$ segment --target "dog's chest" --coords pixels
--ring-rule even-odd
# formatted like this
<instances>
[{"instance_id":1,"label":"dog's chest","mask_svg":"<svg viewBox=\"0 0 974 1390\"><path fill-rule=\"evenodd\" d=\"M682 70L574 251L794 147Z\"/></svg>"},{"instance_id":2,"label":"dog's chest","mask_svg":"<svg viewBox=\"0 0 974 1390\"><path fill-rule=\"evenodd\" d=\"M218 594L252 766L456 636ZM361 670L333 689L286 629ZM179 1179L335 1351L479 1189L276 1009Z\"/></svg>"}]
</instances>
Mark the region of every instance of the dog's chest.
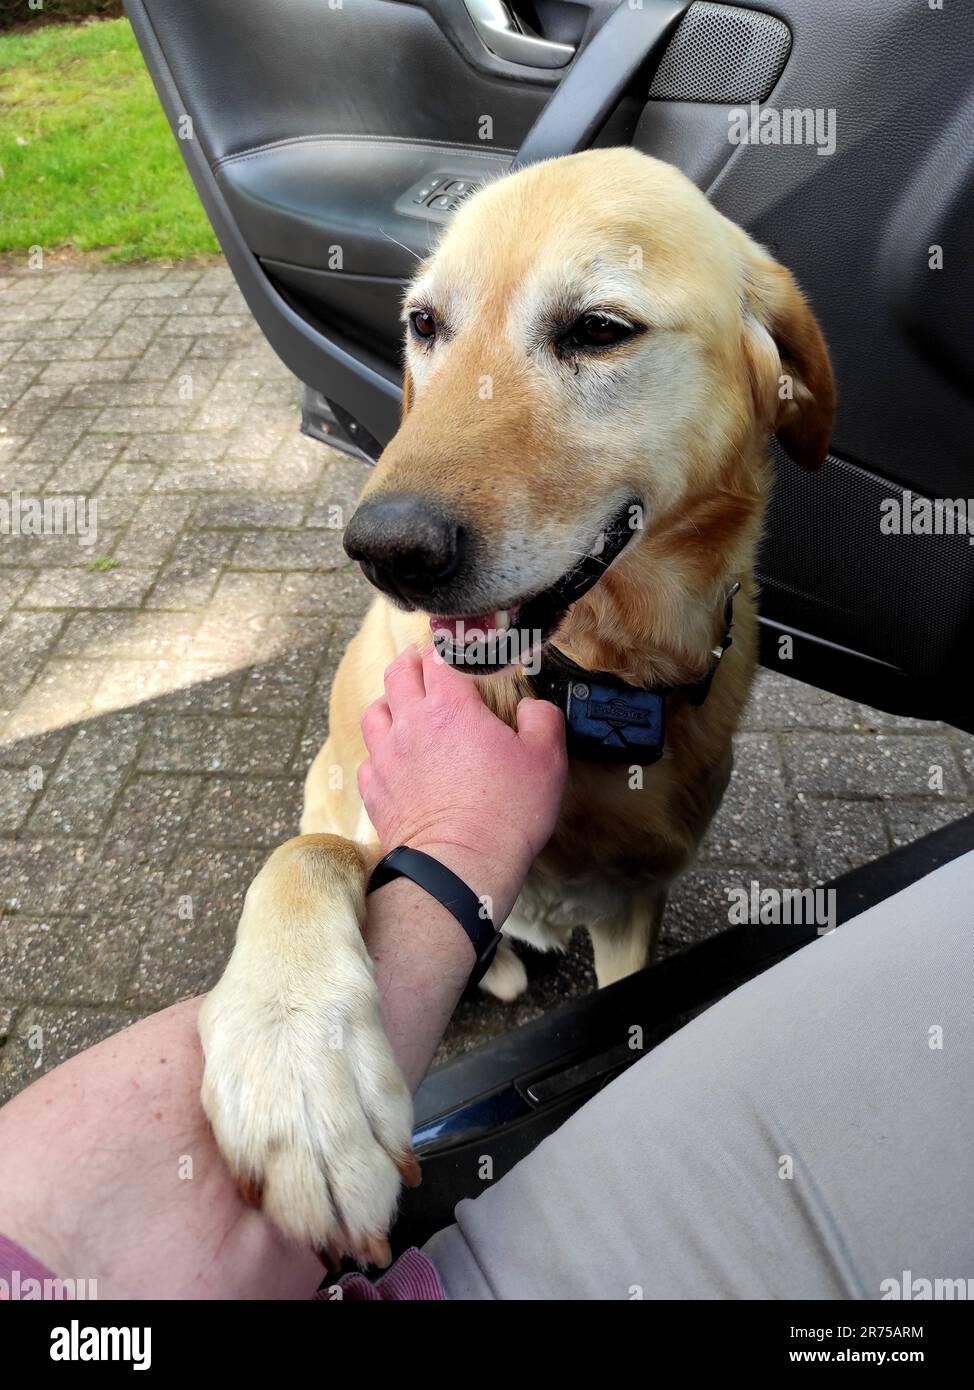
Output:
<instances>
[{"instance_id":1,"label":"dog's chest","mask_svg":"<svg viewBox=\"0 0 974 1390\"><path fill-rule=\"evenodd\" d=\"M505 933L540 950L565 949L575 928L608 917L616 918L625 915L631 895L631 888L594 872L581 874L567 881L546 871L542 865L536 865L527 878L513 910L504 926Z\"/></svg>"},{"instance_id":2,"label":"dog's chest","mask_svg":"<svg viewBox=\"0 0 974 1390\"><path fill-rule=\"evenodd\" d=\"M729 755L707 768L696 767L689 778L678 750L667 748L661 761L652 766L605 766L573 762L559 820L551 841L532 867L505 932L540 949L563 948L575 927L600 922L625 922L638 901L667 886L688 864L718 803L729 773Z\"/></svg>"},{"instance_id":3,"label":"dog's chest","mask_svg":"<svg viewBox=\"0 0 974 1390\"><path fill-rule=\"evenodd\" d=\"M651 768L584 769L580 786L574 776L569 784L558 825L549 844L532 866L505 932L542 950L564 948L574 928L600 922L623 922L630 916L633 903L670 879L684 863L683 853L676 858L659 833L664 798L658 785L647 793L644 778L656 774L659 764Z\"/></svg>"}]
</instances>

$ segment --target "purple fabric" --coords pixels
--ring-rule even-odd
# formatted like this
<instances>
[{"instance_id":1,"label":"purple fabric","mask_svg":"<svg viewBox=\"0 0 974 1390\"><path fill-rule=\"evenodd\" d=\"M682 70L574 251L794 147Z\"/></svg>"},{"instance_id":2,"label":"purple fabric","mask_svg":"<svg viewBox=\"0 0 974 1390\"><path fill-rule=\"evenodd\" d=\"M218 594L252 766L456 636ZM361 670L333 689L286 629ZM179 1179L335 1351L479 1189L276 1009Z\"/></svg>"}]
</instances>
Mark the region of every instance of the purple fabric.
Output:
<instances>
[{"instance_id":1,"label":"purple fabric","mask_svg":"<svg viewBox=\"0 0 974 1390\"><path fill-rule=\"evenodd\" d=\"M0 1301L49 1300L68 1300L68 1291L56 1275L21 1246L0 1233Z\"/></svg>"},{"instance_id":2,"label":"purple fabric","mask_svg":"<svg viewBox=\"0 0 974 1390\"><path fill-rule=\"evenodd\" d=\"M410 1248L374 1283L361 1274L348 1274L330 1288L317 1293L314 1298L325 1301L444 1301L445 1294L435 1267L418 1249ZM66 1300L69 1294L61 1280L49 1269L18 1244L0 1233L0 1300Z\"/></svg>"},{"instance_id":3,"label":"purple fabric","mask_svg":"<svg viewBox=\"0 0 974 1390\"><path fill-rule=\"evenodd\" d=\"M374 1282L359 1273L347 1274L337 1284L318 1292L316 1298L332 1301L344 1300L367 1301L445 1301L445 1293L434 1265L414 1246L405 1251L384 1274Z\"/></svg>"}]
</instances>

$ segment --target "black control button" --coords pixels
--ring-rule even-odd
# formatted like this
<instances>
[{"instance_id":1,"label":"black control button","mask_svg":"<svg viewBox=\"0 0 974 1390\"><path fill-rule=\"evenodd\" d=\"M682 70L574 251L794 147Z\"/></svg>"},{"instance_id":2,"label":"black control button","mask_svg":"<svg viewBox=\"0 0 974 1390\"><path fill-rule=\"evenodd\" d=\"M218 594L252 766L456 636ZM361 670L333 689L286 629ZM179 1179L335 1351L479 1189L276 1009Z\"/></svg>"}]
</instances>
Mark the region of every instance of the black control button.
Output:
<instances>
[{"instance_id":1,"label":"black control button","mask_svg":"<svg viewBox=\"0 0 974 1390\"><path fill-rule=\"evenodd\" d=\"M454 204L454 200L448 196L440 194L434 197L429 201L428 206L431 210L440 211L446 211L453 210Z\"/></svg>"},{"instance_id":2,"label":"black control button","mask_svg":"<svg viewBox=\"0 0 974 1390\"><path fill-rule=\"evenodd\" d=\"M442 186L445 179L441 176L429 180L412 200L414 204L424 204L435 191Z\"/></svg>"}]
</instances>

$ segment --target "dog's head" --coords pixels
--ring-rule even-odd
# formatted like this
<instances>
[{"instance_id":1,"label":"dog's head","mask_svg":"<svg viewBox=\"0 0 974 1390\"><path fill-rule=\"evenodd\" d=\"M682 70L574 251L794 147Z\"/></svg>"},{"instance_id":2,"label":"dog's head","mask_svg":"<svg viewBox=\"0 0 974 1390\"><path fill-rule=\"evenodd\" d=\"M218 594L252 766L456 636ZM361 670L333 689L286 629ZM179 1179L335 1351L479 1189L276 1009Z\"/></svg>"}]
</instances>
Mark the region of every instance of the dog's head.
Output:
<instances>
[{"instance_id":1,"label":"dog's head","mask_svg":"<svg viewBox=\"0 0 974 1390\"><path fill-rule=\"evenodd\" d=\"M743 511L759 509L766 436L774 431L798 463L816 468L826 452L834 410L832 375L820 330L789 273L726 218L677 169L627 149L588 152L535 166L486 187L462 208L405 298L406 388L402 427L383 454L346 532L346 550L394 603L428 612L455 659L465 640L493 631L487 656L465 669L498 670L517 652L511 638L542 640L560 628L570 607L614 565L623 568L658 529L713 493L748 499Z\"/></svg>"}]
</instances>

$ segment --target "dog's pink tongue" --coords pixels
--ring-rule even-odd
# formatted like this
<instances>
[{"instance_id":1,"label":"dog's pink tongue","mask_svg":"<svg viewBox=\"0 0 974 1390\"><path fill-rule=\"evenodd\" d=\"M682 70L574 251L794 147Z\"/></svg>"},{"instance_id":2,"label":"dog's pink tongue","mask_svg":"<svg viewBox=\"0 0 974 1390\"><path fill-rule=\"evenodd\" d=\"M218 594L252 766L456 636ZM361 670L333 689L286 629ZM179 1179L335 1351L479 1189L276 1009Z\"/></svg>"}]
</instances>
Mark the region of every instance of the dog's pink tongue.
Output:
<instances>
[{"instance_id":1,"label":"dog's pink tongue","mask_svg":"<svg viewBox=\"0 0 974 1390\"><path fill-rule=\"evenodd\" d=\"M477 631L483 636L495 625L493 613L460 617L430 617L430 628L434 636L446 637L455 642L463 642Z\"/></svg>"},{"instance_id":2,"label":"dog's pink tongue","mask_svg":"<svg viewBox=\"0 0 974 1390\"><path fill-rule=\"evenodd\" d=\"M455 643L463 643L473 640L483 640L489 634L504 630L515 622L516 610L504 613L494 612L456 617L440 616L431 616L429 621L431 632L442 639L446 638Z\"/></svg>"}]
</instances>

